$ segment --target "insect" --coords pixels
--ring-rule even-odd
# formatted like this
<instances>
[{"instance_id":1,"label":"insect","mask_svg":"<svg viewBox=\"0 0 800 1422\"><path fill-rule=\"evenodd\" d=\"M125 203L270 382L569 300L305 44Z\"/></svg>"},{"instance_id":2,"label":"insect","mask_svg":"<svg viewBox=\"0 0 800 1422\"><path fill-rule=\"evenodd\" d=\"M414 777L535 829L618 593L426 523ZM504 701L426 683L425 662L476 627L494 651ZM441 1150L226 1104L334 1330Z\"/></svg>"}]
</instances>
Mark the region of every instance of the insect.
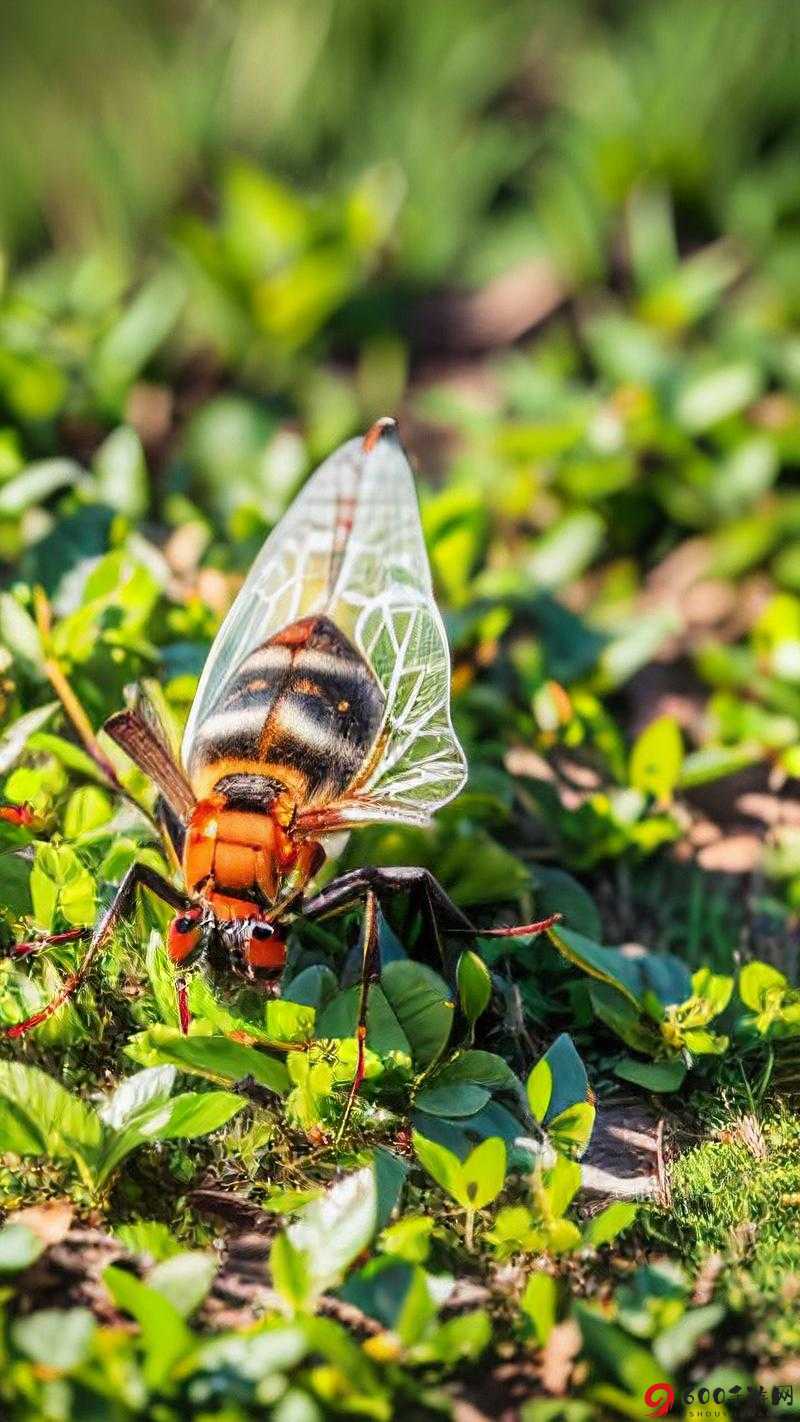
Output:
<instances>
[{"instance_id":1,"label":"insect","mask_svg":"<svg viewBox=\"0 0 800 1422\"><path fill-rule=\"evenodd\" d=\"M178 756L151 702L141 689L132 707L109 718L104 729L158 788L158 820L182 870L185 892L145 864L133 864L91 935L83 960L46 1007L5 1032L17 1038L47 1019L78 988L140 888L147 888L176 910L166 940L176 977L181 1028L190 1028L184 970L202 958L248 979L276 980L286 960L286 927L298 913L313 919L363 905L357 1064L347 1111L363 1080L369 983L375 979L380 899L399 892L413 895L434 936L477 931L427 870L413 867L363 868L344 874L308 898L305 893L325 860L331 837L375 821L419 826L460 791L466 779L466 762L450 718L450 663L445 631L434 600L413 479L393 418L382 418L360 439L350 440L323 463L270 534L218 634L202 674ZM496 936L530 935L550 925L548 921L487 931Z\"/></svg>"}]
</instances>

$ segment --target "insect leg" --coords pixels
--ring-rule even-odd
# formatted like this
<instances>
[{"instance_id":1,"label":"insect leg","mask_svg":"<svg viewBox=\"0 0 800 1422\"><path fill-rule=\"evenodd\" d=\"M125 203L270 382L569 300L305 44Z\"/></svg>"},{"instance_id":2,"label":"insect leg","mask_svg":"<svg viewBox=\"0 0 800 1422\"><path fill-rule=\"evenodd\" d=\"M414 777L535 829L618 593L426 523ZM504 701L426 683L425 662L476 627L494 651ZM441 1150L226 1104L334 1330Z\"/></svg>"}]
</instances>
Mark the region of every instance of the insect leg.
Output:
<instances>
[{"instance_id":1,"label":"insect leg","mask_svg":"<svg viewBox=\"0 0 800 1422\"><path fill-rule=\"evenodd\" d=\"M2 1035L11 1038L21 1037L50 1018L75 992L85 980L96 956L105 946L122 918L128 914L134 905L137 887L147 888L175 909L186 908L189 901L165 879L148 865L133 864L126 873L112 902L101 917L92 933L88 947L78 967L67 977L56 995L39 1011L21 1022L2 1029Z\"/></svg>"},{"instance_id":2,"label":"insect leg","mask_svg":"<svg viewBox=\"0 0 800 1422\"><path fill-rule=\"evenodd\" d=\"M431 903L447 931L477 932L470 921L452 901L428 869L413 866L383 867L364 866L339 876L313 897L303 903L301 913L308 917L321 917L345 911L363 899L368 891L374 892L379 899L392 894L412 892L425 888L429 894Z\"/></svg>"},{"instance_id":3,"label":"insect leg","mask_svg":"<svg viewBox=\"0 0 800 1422\"><path fill-rule=\"evenodd\" d=\"M361 928L361 977L356 1031L357 1049L357 1066L344 1111L335 1139L335 1144L339 1145L347 1126L354 1103L364 1079L369 991L371 984L377 977L378 922L378 900L373 890L367 888L364 898L364 911Z\"/></svg>"},{"instance_id":4,"label":"insect leg","mask_svg":"<svg viewBox=\"0 0 800 1422\"><path fill-rule=\"evenodd\" d=\"M91 931L88 927L78 927L56 934L46 935L39 938L12 945L7 956L17 959L27 957L45 948L55 946L80 940L89 936Z\"/></svg>"},{"instance_id":5,"label":"insect leg","mask_svg":"<svg viewBox=\"0 0 800 1422\"><path fill-rule=\"evenodd\" d=\"M44 823L28 803L9 803L0 806L0 820L18 827L29 828L27 829L41 828Z\"/></svg>"},{"instance_id":6,"label":"insect leg","mask_svg":"<svg viewBox=\"0 0 800 1422\"><path fill-rule=\"evenodd\" d=\"M370 890L382 899L385 895L408 892L417 894L444 966L450 970L453 966L442 940L441 933L488 937L509 938L533 935L543 932L560 919L559 913L529 924L487 929L477 928L453 902L432 873L427 869L415 866L377 867L365 866L338 877L317 894L303 904L301 913L308 917L321 917L342 912L355 905Z\"/></svg>"}]
</instances>

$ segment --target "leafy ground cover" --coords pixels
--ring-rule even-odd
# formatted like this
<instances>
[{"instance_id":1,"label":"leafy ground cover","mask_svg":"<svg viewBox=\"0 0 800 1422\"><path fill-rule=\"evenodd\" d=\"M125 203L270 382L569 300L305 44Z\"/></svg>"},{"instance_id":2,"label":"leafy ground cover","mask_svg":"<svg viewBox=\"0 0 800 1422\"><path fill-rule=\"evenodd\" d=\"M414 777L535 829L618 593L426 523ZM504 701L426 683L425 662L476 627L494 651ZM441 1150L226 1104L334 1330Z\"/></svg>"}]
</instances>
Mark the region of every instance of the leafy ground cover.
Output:
<instances>
[{"instance_id":1,"label":"leafy ground cover","mask_svg":"<svg viewBox=\"0 0 800 1422\"><path fill-rule=\"evenodd\" d=\"M743 1418L798 1411L800 989L798 985L800 645L800 410L791 141L793 69L769 42L781 8L663 6L664 23L621 9L615 27L578 8L548 91L535 85L537 56L555 54L549 11L532 39L527 7L510 6L502 22L463 0L461 49L444 65L453 30L404 5L380 24L415 64L389 93L366 12L336 9L327 76L359 57L365 112L382 113L388 152L318 84L302 128L285 115L256 162L254 134L208 133L207 185L183 197L178 99L158 194L123 129L114 135L120 182L107 209L95 168L82 165L68 240L46 219L48 182L21 153L5 231L14 260L0 300L0 802L29 805L30 823L0 822L0 1026L35 1013L79 960L80 942L15 959L10 945L93 923L135 858L172 874L154 827L152 789L98 730L135 680L148 680L178 734L214 632L261 541L314 464L338 442L393 409L417 467L426 538L453 653L453 714L471 766L468 787L429 830L369 829L352 836L338 865L426 865L480 928L561 914L548 937L455 943L447 965L404 903L381 920L381 980L371 993L366 1083L341 1141L336 1138L355 1064L357 918L295 926L279 998L193 975L191 1035L180 1035L161 907L145 898L77 997L24 1042L5 1040L0 1053L0 1402L10 1419L328 1417L521 1417L527 1422L667 1415ZM433 153L402 141L435 71L452 140ZM450 159L479 118L480 142L462 168ZM316 177L335 134L347 159ZM210 93L224 46L214 31L207 76ZM259 37L241 15L238 53ZM531 142L533 99L547 119ZM124 24L111 6L97 24Z\"/></svg>"}]
</instances>

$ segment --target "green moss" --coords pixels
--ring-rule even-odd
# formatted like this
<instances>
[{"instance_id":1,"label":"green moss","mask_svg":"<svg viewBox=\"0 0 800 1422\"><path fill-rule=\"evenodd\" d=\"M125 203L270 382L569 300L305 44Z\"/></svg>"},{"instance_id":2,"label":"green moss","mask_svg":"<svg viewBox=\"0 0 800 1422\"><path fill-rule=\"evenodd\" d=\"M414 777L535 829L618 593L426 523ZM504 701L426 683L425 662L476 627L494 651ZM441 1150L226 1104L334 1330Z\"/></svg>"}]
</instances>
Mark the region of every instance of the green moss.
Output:
<instances>
[{"instance_id":1,"label":"green moss","mask_svg":"<svg viewBox=\"0 0 800 1422\"><path fill-rule=\"evenodd\" d=\"M719 1256L722 1266L716 1283L717 1295L730 1305L750 1331L745 1341L754 1354L779 1354L797 1350L800 1345L800 1121L781 1106L759 1125L763 1148L754 1152L737 1122L682 1155L671 1170L672 1200L669 1210L649 1212L647 1223L654 1234L678 1250L692 1273L713 1272L712 1256Z\"/></svg>"}]
</instances>

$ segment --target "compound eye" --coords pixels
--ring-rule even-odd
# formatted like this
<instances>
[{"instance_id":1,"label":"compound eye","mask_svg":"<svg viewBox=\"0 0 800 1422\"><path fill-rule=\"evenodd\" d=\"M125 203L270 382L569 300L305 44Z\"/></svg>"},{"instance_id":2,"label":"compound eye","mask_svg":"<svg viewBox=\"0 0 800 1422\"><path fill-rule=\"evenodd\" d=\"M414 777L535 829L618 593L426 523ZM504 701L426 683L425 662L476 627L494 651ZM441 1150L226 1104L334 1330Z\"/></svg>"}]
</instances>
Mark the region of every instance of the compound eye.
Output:
<instances>
[{"instance_id":1,"label":"compound eye","mask_svg":"<svg viewBox=\"0 0 800 1422\"><path fill-rule=\"evenodd\" d=\"M252 926L246 952L247 962L251 968L260 969L272 973L281 971L286 961L286 945L281 939L275 936L275 929L271 924L257 923Z\"/></svg>"},{"instance_id":2,"label":"compound eye","mask_svg":"<svg viewBox=\"0 0 800 1422\"><path fill-rule=\"evenodd\" d=\"M170 959L176 964L186 965L202 945L202 927L199 915L186 914L176 917L170 925L167 938L167 949Z\"/></svg>"}]
</instances>

